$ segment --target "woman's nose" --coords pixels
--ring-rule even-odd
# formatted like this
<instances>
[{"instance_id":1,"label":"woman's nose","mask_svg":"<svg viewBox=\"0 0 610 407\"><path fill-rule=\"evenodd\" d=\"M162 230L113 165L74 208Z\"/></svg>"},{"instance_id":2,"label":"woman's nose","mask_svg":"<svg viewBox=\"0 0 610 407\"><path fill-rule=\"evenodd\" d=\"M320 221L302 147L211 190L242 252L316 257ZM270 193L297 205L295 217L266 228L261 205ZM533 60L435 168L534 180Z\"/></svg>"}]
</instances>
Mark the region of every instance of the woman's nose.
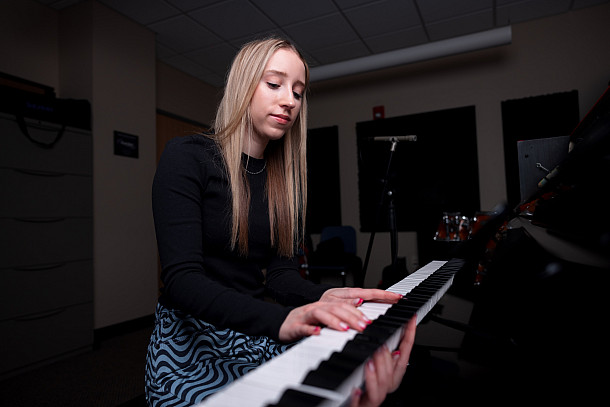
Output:
<instances>
[{"instance_id":1,"label":"woman's nose","mask_svg":"<svg viewBox=\"0 0 610 407\"><path fill-rule=\"evenodd\" d=\"M282 93L282 97L280 103L283 106L285 106L291 109L295 107L296 106L295 97L292 91L288 90L290 91L284 92Z\"/></svg>"}]
</instances>

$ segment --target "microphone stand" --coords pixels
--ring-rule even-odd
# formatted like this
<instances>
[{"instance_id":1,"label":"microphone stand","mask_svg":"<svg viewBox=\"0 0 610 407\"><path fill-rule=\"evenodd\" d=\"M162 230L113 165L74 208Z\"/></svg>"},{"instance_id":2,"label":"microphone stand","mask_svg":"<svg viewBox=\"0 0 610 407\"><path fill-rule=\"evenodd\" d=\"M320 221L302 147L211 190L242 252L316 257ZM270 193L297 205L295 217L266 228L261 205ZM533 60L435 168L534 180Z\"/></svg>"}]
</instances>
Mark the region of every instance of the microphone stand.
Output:
<instances>
[{"instance_id":1,"label":"microphone stand","mask_svg":"<svg viewBox=\"0 0 610 407\"><path fill-rule=\"evenodd\" d=\"M393 192L388 190L389 178L389 174L395 149L398 142L398 138L392 138L389 156L385 175L383 181L382 191L378 205L374 222L369 240L367 251L363 267L362 281L364 281L369 262L377 226L379 221L385 195L389 196L389 215L391 239L391 264L394 265L397 253L397 236L395 214L395 209L393 201Z\"/></svg>"}]
</instances>

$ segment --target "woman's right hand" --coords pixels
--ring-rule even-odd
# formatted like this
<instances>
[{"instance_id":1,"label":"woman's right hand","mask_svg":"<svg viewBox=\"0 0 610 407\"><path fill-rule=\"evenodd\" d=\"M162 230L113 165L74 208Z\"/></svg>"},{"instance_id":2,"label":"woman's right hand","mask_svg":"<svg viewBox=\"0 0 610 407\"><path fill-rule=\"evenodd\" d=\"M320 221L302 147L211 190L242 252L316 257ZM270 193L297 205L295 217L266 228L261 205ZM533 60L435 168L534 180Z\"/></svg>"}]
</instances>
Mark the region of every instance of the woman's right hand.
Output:
<instances>
[{"instance_id":1,"label":"woman's right hand","mask_svg":"<svg viewBox=\"0 0 610 407\"><path fill-rule=\"evenodd\" d=\"M355 306L344 303L318 301L293 309L284 321L280 328L279 339L284 342L291 342L307 336L315 335L319 334L322 325L340 331L346 331L351 328L361 333L371 321L359 310Z\"/></svg>"}]
</instances>

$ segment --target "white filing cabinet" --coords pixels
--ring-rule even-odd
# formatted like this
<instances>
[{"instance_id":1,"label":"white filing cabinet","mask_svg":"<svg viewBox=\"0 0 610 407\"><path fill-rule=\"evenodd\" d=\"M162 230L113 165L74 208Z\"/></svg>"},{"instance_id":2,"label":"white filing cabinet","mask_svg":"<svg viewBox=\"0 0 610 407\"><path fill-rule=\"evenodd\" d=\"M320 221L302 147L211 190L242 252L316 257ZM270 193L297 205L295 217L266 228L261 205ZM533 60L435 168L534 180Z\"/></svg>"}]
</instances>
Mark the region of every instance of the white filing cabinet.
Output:
<instances>
[{"instance_id":1,"label":"white filing cabinet","mask_svg":"<svg viewBox=\"0 0 610 407\"><path fill-rule=\"evenodd\" d=\"M25 117L20 113L0 112L0 280L3 284L0 299L0 375L6 375L92 347L93 340L93 216L92 193L92 137L90 129L82 129L49 120L49 114L41 118Z\"/></svg>"}]
</instances>

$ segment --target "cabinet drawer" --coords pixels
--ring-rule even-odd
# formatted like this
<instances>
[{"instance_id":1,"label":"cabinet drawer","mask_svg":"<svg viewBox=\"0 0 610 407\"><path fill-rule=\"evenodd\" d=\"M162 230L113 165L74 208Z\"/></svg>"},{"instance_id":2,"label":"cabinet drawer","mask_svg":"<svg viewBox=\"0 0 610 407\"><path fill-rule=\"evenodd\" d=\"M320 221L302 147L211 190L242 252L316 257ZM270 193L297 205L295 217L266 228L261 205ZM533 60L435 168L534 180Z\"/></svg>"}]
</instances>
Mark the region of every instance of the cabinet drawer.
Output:
<instances>
[{"instance_id":1,"label":"cabinet drawer","mask_svg":"<svg viewBox=\"0 0 610 407\"><path fill-rule=\"evenodd\" d=\"M63 263L5 269L0 269L0 279L3 283L3 293L0 297L0 320L21 317L53 309L58 309L76 304L91 302L93 298L93 269L92 260Z\"/></svg>"},{"instance_id":2,"label":"cabinet drawer","mask_svg":"<svg viewBox=\"0 0 610 407\"><path fill-rule=\"evenodd\" d=\"M0 184L2 188L2 197L0 201L0 217L92 217L92 176L86 176L58 173L0 168Z\"/></svg>"},{"instance_id":3,"label":"cabinet drawer","mask_svg":"<svg viewBox=\"0 0 610 407\"><path fill-rule=\"evenodd\" d=\"M58 309L43 314L7 320L0 322L0 336L2 340L2 346L0 346L0 373L4 373L52 358L93 345L93 303L88 303L76 306Z\"/></svg>"},{"instance_id":4,"label":"cabinet drawer","mask_svg":"<svg viewBox=\"0 0 610 407\"><path fill-rule=\"evenodd\" d=\"M20 219L0 218L0 263L0 268L12 268L32 265L58 263L73 260L91 259L93 250L92 218L27 219Z\"/></svg>"},{"instance_id":5,"label":"cabinet drawer","mask_svg":"<svg viewBox=\"0 0 610 407\"><path fill-rule=\"evenodd\" d=\"M40 146L28 139L17 123L14 116L3 113L0 116L0 167L5 167L56 172L88 175L92 175L92 139L91 132L68 127L61 133L61 126L53 123L43 122L31 119L25 119L29 136L34 140L44 143L50 143L60 136L57 142L50 149Z\"/></svg>"}]
</instances>

